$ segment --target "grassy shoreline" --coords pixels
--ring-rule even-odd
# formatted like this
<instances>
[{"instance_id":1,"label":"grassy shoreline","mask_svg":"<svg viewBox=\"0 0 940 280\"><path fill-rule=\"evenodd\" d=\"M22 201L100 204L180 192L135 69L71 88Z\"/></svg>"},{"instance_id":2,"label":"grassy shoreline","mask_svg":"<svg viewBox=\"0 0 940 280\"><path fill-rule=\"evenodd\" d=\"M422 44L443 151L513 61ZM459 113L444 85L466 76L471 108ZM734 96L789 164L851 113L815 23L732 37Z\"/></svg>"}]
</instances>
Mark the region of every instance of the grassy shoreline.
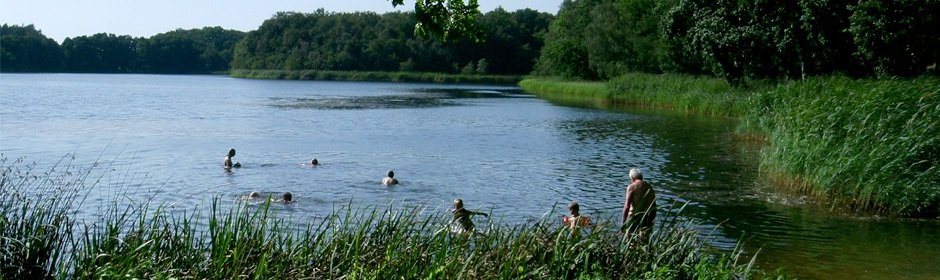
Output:
<instances>
[{"instance_id":1,"label":"grassy shoreline","mask_svg":"<svg viewBox=\"0 0 940 280\"><path fill-rule=\"evenodd\" d=\"M622 238L614 223L602 221L575 239L549 214L533 224L509 225L490 220L477 226L486 233L469 236L453 234L447 229L448 213L408 207L341 207L319 220L302 226L280 215L270 203L224 205L217 200L207 211L172 212L161 206L116 195L110 207L98 210L91 220L80 220L75 216L89 187L84 183L95 180L89 171L71 170L67 165L63 171L37 172L30 167L0 160L0 247L0 279L95 279L118 278L153 279L232 279L239 278L272 279L698 279L745 279L763 274L750 270L756 257L742 258L740 249L724 253L708 246L690 222L682 222L673 214L665 215L650 236L650 242Z\"/></svg>"},{"instance_id":2,"label":"grassy shoreline","mask_svg":"<svg viewBox=\"0 0 940 280\"><path fill-rule=\"evenodd\" d=\"M329 71L307 70L272 70L250 69L233 69L228 73L232 77L238 78L259 79L300 80L350 81L391 82L449 83L511 84L517 84L524 76L500 75L470 75L420 72L388 72L366 71Z\"/></svg>"},{"instance_id":3,"label":"grassy shoreline","mask_svg":"<svg viewBox=\"0 0 940 280\"><path fill-rule=\"evenodd\" d=\"M829 208L854 212L912 217L937 217L940 212L940 117L940 78L854 80L842 77L822 77L743 88L733 87L720 79L677 75L629 74L606 82L568 82L549 78L524 80L519 84L525 90L543 98L564 102L571 99L591 100L595 103L612 103L624 106L645 106L736 118L742 121L738 131L748 139L766 139L761 158L761 170L782 189L812 195Z\"/></svg>"}]
</instances>

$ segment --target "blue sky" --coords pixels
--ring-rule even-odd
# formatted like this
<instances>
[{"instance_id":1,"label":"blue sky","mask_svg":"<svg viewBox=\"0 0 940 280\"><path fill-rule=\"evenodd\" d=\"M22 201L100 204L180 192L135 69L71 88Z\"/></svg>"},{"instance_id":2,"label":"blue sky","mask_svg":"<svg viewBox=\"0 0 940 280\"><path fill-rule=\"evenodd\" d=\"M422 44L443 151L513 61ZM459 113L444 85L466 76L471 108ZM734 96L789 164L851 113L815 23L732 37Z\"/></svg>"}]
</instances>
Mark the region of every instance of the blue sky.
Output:
<instances>
[{"instance_id":1,"label":"blue sky","mask_svg":"<svg viewBox=\"0 0 940 280\"><path fill-rule=\"evenodd\" d=\"M66 38L105 32L120 35L131 35L137 37L145 37L179 28L188 29L209 26L220 26L227 29L247 31L256 29L263 21L279 11L312 12L319 8L337 12L370 11L382 13L392 11L405 11L412 10L413 0L406 0L404 7L392 8L390 0L189 0L150 0L138 1L116 0L0 0L0 22L8 24L33 24L47 36L61 43ZM512 11L525 8L556 14L562 0L478 0L483 13L499 7Z\"/></svg>"}]
</instances>

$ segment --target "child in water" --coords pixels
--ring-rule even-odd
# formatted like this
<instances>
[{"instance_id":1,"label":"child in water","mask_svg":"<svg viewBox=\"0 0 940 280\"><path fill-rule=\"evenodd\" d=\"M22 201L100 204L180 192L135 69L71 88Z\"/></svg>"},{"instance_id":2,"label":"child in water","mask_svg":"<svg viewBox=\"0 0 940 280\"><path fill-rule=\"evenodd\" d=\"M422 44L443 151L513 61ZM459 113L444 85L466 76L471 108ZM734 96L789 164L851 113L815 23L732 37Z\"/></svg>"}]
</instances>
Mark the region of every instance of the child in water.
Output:
<instances>
[{"instance_id":1,"label":"child in water","mask_svg":"<svg viewBox=\"0 0 940 280\"><path fill-rule=\"evenodd\" d=\"M563 216L563 223L566 227L570 229L571 236L575 237L579 237L580 235L581 228L585 227L589 227L591 224L590 217L581 215L579 209L579 204L576 202L572 202L567 205L571 215L572 216Z\"/></svg>"},{"instance_id":2,"label":"child in water","mask_svg":"<svg viewBox=\"0 0 940 280\"><path fill-rule=\"evenodd\" d=\"M474 232L475 227L473 223L470 218L473 215L483 215L484 217L488 217L488 214L481 212L477 212L468 210L464 208L463 201L459 198L454 200L454 209L452 209L453 218L450 223L453 224L457 222L460 227L457 232L463 234L468 234Z\"/></svg>"},{"instance_id":3,"label":"child in water","mask_svg":"<svg viewBox=\"0 0 940 280\"><path fill-rule=\"evenodd\" d=\"M231 148L228 153L223 162L223 165L225 169L237 168L241 167L241 165L238 161L233 163L232 158L235 156L236 152L234 148Z\"/></svg>"},{"instance_id":4,"label":"child in water","mask_svg":"<svg viewBox=\"0 0 940 280\"><path fill-rule=\"evenodd\" d=\"M383 179L382 184L386 186L394 185L399 183L397 179L394 178L395 175L393 171L391 171L391 170L387 172L387 176Z\"/></svg>"},{"instance_id":5,"label":"child in water","mask_svg":"<svg viewBox=\"0 0 940 280\"><path fill-rule=\"evenodd\" d=\"M287 203L291 203L292 201L292 195L290 192L286 192L282 195L282 199L278 201L280 202Z\"/></svg>"}]
</instances>

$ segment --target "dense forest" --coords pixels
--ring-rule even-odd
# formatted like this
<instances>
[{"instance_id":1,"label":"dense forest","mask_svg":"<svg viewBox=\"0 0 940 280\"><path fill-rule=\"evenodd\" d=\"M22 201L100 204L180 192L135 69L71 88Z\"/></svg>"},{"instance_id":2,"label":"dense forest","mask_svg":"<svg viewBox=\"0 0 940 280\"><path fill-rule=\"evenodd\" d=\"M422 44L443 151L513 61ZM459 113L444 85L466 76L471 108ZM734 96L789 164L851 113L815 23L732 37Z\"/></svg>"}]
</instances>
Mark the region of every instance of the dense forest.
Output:
<instances>
[{"instance_id":1,"label":"dense forest","mask_svg":"<svg viewBox=\"0 0 940 280\"><path fill-rule=\"evenodd\" d=\"M528 9L511 12L499 9L480 15L476 20L482 31L481 41L465 39L459 40L441 40L431 37L415 36L416 18L413 13L397 13L377 14L369 12L351 13L330 13L321 9L313 13L279 13L262 24L258 30L251 32L236 46L232 69L328 70L351 71L393 71L477 74L529 74L542 48L542 37L554 16Z\"/></svg>"},{"instance_id":2,"label":"dense forest","mask_svg":"<svg viewBox=\"0 0 940 280\"><path fill-rule=\"evenodd\" d=\"M479 40L461 39L446 40L433 36L416 36L415 28L418 21L414 13L330 13L321 9L313 13L282 12L267 20L257 30L247 33L215 27L187 30L180 29L144 38L102 33L65 39L60 45L45 36L33 26L2 25L0 70L6 72L146 73L208 73L240 69L431 72L471 74L527 74L531 72L542 46L543 38L554 15L527 9L513 12L497 9L474 18L481 31Z\"/></svg>"},{"instance_id":3,"label":"dense forest","mask_svg":"<svg viewBox=\"0 0 940 280\"><path fill-rule=\"evenodd\" d=\"M149 38L136 38L126 35L120 36L104 33L65 39L61 45L44 35L32 25L20 26L3 24L0 31L0 72L64 72L87 73L178 73L182 74L207 73L228 70L235 44L245 36L243 32L223 29L219 27L185 30L180 29L155 35Z\"/></svg>"},{"instance_id":4,"label":"dense forest","mask_svg":"<svg viewBox=\"0 0 940 280\"><path fill-rule=\"evenodd\" d=\"M935 69L940 57L940 0L856 0L724 1L702 0L566 0L551 26L536 70L536 74L585 79L610 79L629 72L702 74L719 76L736 83L749 79L792 79L817 75L842 74L856 77L867 76L914 76L926 73L939 73Z\"/></svg>"}]
</instances>

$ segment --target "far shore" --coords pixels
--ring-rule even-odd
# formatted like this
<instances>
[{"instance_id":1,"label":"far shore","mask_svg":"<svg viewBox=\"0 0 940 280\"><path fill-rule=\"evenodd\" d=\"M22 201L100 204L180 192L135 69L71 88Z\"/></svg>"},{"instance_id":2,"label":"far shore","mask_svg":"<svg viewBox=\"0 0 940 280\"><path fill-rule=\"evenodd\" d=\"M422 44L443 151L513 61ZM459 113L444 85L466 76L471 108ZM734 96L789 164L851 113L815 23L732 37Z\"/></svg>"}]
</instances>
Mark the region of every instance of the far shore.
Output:
<instances>
[{"instance_id":1,"label":"far shore","mask_svg":"<svg viewBox=\"0 0 940 280\"><path fill-rule=\"evenodd\" d=\"M260 79L295 80L353 81L394 82L446 83L491 84L514 85L522 80L525 76L511 75L475 75L420 72L389 72L367 71L330 71L308 70L270 70L248 69L232 69L228 75L237 78Z\"/></svg>"}]
</instances>

